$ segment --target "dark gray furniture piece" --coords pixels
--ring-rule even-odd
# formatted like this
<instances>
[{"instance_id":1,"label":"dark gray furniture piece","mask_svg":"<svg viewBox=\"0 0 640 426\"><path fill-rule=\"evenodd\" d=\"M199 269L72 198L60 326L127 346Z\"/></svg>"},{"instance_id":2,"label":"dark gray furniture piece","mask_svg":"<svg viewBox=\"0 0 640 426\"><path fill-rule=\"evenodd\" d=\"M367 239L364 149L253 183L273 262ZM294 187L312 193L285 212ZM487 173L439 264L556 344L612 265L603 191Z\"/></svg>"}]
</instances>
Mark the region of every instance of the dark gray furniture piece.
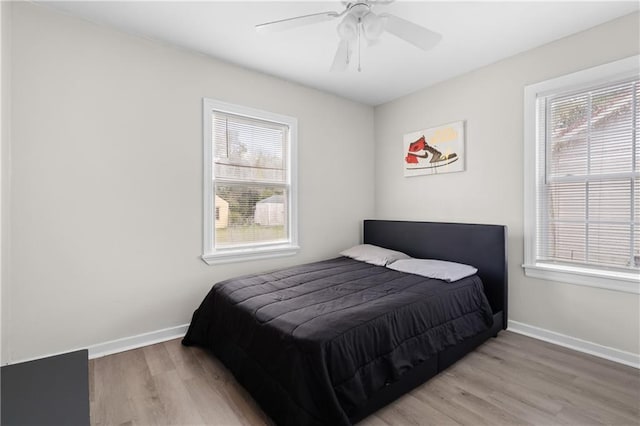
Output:
<instances>
[{"instance_id":1,"label":"dark gray furniture piece","mask_svg":"<svg viewBox=\"0 0 640 426\"><path fill-rule=\"evenodd\" d=\"M88 373L88 350L81 350L74 352L23 363L4 366L0 369L1 391L1 422L2 426L17 425L58 425L81 426L90 424Z\"/></svg>"},{"instance_id":2,"label":"dark gray furniture piece","mask_svg":"<svg viewBox=\"0 0 640 426\"><path fill-rule=\"evenodd\" d=\"M427 310L427 305L404 303L405 293L395 291L397 285L408 278L395 271L372 271L382 267L368 265L354 269L346 268L352 260L337 258L263 274L250 275L222 282L213 288L196 311L183 345L197 344L211 349L258 402L279 424L295 426L348 425L355 423L442 371L486 340L498 334L507 325L507 227L497 225L365 220L363 242L403 252L413 257L446 260L472 265L479 269L473 281L483 288L484 295L472 296L465 300L482 300L482 310L488 320L476 328L480 322L469 321L474 333L460 332L456 336L467 336L429 350L434 341L414 339L427 333L430 327L413 328L413 324L439 324L439 312ZM375 277L388 273L389 282L382 281L385 303L373 304L367 313L357 307L376 300L375 295L359 284L382 285ZM413 362L411 355L396 351L400 344L386 352L396 337L404 342L411 340L419 362ZM448 305L446 297L441 297L439 306L442 313ZM392 336L393 330L408 330L402 337ZM337 276L326 275L334 268L341 269ZM396 311L386 310L386 306L400 306ZM314 320L326 316L325 325ZM351 376L340 375L346 371L358 373ZM345 298L357 293L356 298L344 302ZM421 293L416 289L411 295L419 298ZM352 289L347 285L351 279L356 284ZM430 352L423 360L420 351ZM461 307L464 318L467 307ZM346 366L342 372L335 366ZM422 309L432 313L426 317Z\"/></svg>"}]
</instances>

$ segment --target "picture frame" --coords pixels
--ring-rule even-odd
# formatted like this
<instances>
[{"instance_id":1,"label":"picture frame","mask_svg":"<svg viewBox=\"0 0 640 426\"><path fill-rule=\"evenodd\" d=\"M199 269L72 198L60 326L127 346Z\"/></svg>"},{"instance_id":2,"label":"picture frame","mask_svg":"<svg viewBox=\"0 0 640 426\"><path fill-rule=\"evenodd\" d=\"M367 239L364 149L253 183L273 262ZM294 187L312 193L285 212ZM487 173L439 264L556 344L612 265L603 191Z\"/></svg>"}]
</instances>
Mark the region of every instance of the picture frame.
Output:
<instances>
[{"instance_id":1,"label":"picture frame","mask_svg":"<svg viewBox=\"0 0 640 426\"><path fill-rule=\"evenodd\" d=\"M403 138L403 168L405 177L451 173L465 171L465 121L457 121L433 127L423 129L405 134Z\"/></svg>"}]
</instances>

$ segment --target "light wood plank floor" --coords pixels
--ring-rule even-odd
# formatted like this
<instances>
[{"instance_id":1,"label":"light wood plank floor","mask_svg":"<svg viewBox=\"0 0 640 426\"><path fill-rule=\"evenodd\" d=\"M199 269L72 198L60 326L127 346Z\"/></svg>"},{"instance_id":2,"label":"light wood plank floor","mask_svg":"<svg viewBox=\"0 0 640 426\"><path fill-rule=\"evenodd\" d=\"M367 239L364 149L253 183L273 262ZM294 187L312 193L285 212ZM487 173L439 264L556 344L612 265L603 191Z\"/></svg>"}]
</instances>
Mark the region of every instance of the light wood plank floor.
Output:
<instances>
[{"instance_id":1,"label":"light wood plank floor","mask_svg":"<svg viewBox=\"0 0 640 426\"><path fill-rule=\"evenodd\" d=\"M361 426L398 425L600 425L640 425L640 372L635 369L509 332L501 332L498 338L492 339L439 375L361 422ZM91 422L95 425L179 425L198 424L221 425L273 425L270 420L216 358L203 349L181 346L179 339L97 359L90 361L90 394Z\"/></svg>"}]
</instances>

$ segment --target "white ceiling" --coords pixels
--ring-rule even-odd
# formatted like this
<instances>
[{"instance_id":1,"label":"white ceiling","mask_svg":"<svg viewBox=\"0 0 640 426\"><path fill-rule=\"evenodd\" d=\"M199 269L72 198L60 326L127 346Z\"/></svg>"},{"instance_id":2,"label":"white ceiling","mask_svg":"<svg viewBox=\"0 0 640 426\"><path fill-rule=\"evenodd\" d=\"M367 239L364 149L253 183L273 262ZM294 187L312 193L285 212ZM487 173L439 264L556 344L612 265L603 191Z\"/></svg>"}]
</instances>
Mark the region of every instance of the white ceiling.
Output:
<instances>
[{"instance_id":1,"label":"white ceiling","mask_svg":"<svg viewBox=\"0 0 640 426\"><path fill-rule=\"evenodd\" d=\"M424 52L390 34L384 34L379 44L361 51L362 73L353 67L342 73L329 71L338 42L336 30L337 20L270 34L259 34L254 31L255 24L301 15L327 11L342 11L344 7L340 1L266 2L115 2L75 1L70 2L45 2L47 6L128 32L167 42L249 68L333 93L371 105L378 105L444 80L638 10L639 2L435 2L401 1L388 5L376 5L374 11L392 13L443 34L442 42L429 52Z\"/></svg>"}]
</instances>

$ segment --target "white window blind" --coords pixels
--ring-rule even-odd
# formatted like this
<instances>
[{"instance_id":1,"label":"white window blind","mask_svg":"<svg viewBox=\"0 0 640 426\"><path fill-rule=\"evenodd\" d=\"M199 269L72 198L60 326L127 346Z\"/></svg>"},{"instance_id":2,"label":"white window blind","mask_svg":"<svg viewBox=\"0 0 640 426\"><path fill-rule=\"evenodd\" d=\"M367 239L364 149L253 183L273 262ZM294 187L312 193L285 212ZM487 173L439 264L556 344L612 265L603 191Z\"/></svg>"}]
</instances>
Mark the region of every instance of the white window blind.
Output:
<instances>
[{"instance_id":1,"label":"white window blind","mask_svg":"<svg viewBox=\"0 0 640 426\"><path fill-rule=\"evenodd\" d=\"M270 257L284 253L293 254L289 249L296 249L294 157L292 151L295 139L297 122L293 118L211 100L204 100L205 138L205 242L203 259L209 263L252 258Z\"/></svg>"},{"instance_id":2,"label":"white window blind","mask_svg":"<svg viewBox=\"0 0 640 426\"><path fill-rule=\"evenodd\" d=\"M572 92L538 97L536 101L537 175L537 234L535 252L536 262L576 265L595 268L638 272L640 267L640 211L639 202L640 162L638 145L640 98L640 81L635 78Z\"/></svg>"},{"instance_id":3,"label":"white window blind","mask_svg":"<svg viewBox=\"0 0 640 426\"><path fill-rule=\"evenodd\" d=\"M217 201L223 200L227 202L228 213L226 226L218 226L215 238L215 247L223 247L288 241L287 187L286 152L289 129L286 125L219 112L213 112L212 117L214 156L215 195Z\"/></svg>"}]
</instances>

